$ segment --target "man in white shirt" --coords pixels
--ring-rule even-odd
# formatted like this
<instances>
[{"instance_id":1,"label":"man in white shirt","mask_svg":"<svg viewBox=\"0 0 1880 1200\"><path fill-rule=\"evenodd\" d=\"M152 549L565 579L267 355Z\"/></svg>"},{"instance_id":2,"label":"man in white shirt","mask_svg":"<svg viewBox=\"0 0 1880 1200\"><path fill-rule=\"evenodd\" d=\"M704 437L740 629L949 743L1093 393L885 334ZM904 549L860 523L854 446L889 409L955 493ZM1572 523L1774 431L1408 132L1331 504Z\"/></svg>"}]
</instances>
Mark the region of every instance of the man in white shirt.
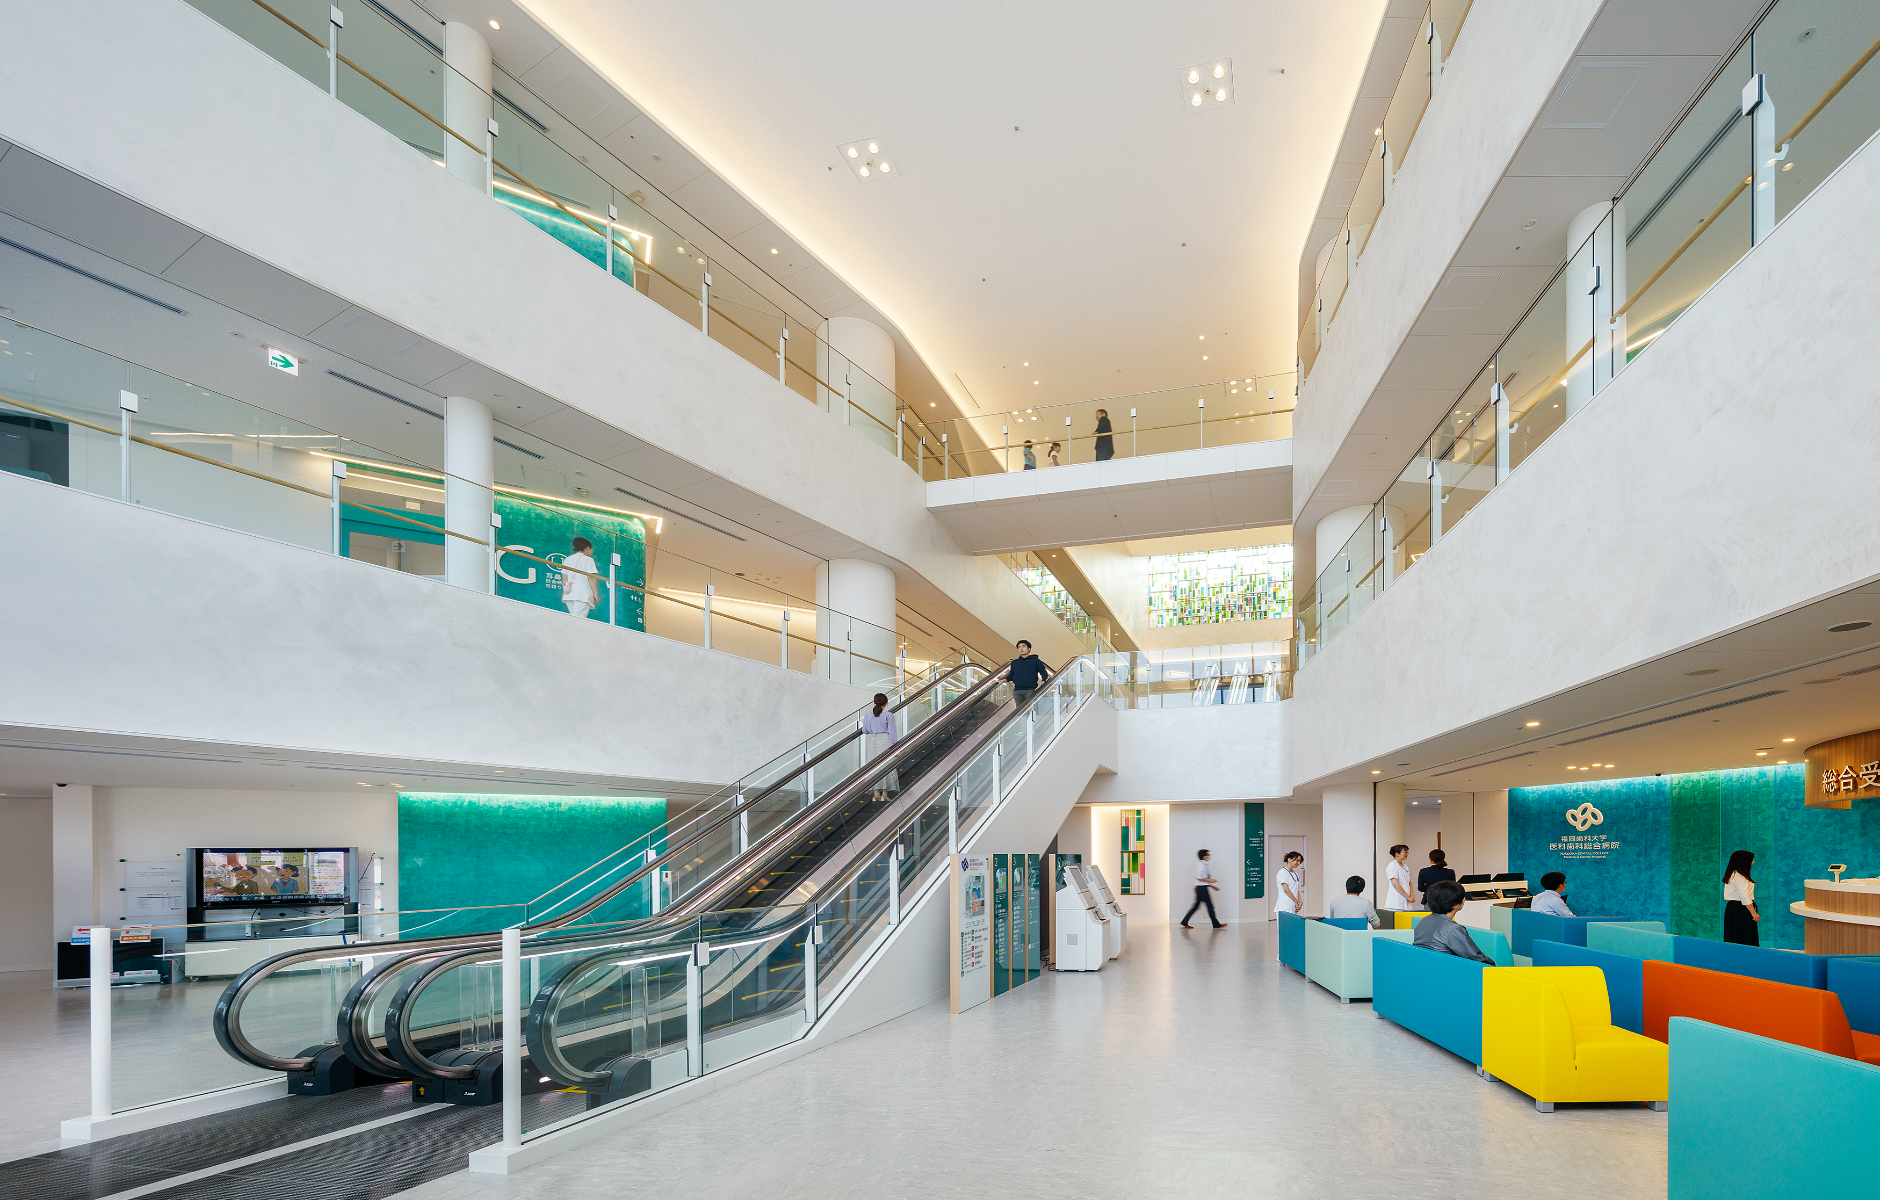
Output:
<instances>
[{"instance_id":1,"label":"man in white shirt","mask_svg":"<svg viewBox=\"0 0 1880 1200\"><path fill-rule=\"evenodd\" d=\"M1383 895L1383 909L1393 912L1410 911L1416 908L1415 881L1407 866L1410 848L1402 843L1390 848L1391 861L1387 868L1386 885Z\"/></svg>"},{"instance_id":2,"label":"man in white shirt","mask_svg":"<svg viewBox=\"0 0 1880 1200\"><path fill-rule=\"evenodd\" d=\"M1575 916L1563 899L1563 895L1566 878L1563 872L1554 871L1543 875L1541 882L1544 890L1531 901L1531 911L1562 917L1570 917Z\"/></svg>"},{"instance_id":3,"label":"man in white shirt","mask_svg":"<svg viewBox=\"0 0 1880 1200\"><path fill-rule=\"evenodd\" d=\"M1211 852L1205 848L1198 852L1195 874L1195 901L1180 922L1182 928L1189 929L1193 927L1188 923L1199 908L1206 906L1213 928L1223 928L1225 923L1218 921L1211 899L1211 891L1219 889L1210 865Z\"/></svg>"},{"instance_id":4,"label":"man in white shirt","mask_svg":"<svg viewBox=\"0 0 1880 1200\"><path fill-rule=\"evenodd\" d=\"M570 614L585 619L596 602L594 574L598 568L591 554L591 541L577 536L572 542L573 552L565 556L562 565L562 596L564 605Z\"/></svg>"},{"instance_id":5,"label":"man in white shirt","mask_svg":"<svg viewBox=\"0 0 1880 1200\"><path fill-rule=\"evenodd\" d=\"M1333 918L1366 920L1371 928L1376 928L1381 923L1373 906L1362 894L1366 883L1362 876L1352 875L1346 880L1346 895L1333 900L1329 908L1329 916Z\"/></svg>"}]
</instances>

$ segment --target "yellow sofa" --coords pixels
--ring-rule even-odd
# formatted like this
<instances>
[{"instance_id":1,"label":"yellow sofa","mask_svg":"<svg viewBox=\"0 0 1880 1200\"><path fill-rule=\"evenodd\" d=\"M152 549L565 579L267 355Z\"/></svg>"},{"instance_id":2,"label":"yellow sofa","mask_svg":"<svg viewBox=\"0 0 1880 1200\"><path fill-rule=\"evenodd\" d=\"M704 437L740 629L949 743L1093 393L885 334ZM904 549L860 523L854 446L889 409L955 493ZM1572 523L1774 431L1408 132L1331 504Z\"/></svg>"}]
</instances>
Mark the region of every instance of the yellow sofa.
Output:
<instances>
[{"instance_id":1,"label":"yellow sofa","mask_svg":"<svg viewBox=\"0 0 1880 1200\"><path fill-rule=\"evenodd\" d=\"M1484 968L1482 977L1483 999L1482 1074L1498 1078L1533 1097L1540 1112L1551 1112L1556 1102L1643 1102L1663 1111L1668 1099L1668 1046L1613 1024L1603 971L1593 966Z\"/></svg>"}]
</instances>

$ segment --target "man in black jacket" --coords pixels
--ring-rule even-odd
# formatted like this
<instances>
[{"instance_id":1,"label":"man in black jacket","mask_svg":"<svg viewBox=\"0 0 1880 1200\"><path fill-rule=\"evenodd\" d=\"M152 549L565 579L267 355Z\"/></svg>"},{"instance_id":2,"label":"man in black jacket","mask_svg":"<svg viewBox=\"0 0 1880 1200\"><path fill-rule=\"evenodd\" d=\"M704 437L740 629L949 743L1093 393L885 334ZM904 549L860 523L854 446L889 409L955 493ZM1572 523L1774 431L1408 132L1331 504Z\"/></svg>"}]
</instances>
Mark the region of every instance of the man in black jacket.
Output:
<instances>
[{"instance_id":1,"label":"man in black jacket","mask_svg":"<svg viewBox=\"0 0 1880 1200\"><path fill-rule=\"evenodd\" d=\"M1113 449L1112 426L1106 410L1100 409L1097 412L1095 447L1095 461L1105 461L1113 458Z\"/></svg>"},{"instance_id":2,"label":"man in black jacket","mask_svg":"<svg viewBox=\"0 0 1880 1200\"><path fill-rule=\"evenodd\" d=\"M1052 672L1033 652L1030 641L1020 640L1014 645L1020 655L1009 663L1008 678L1014 689L1014 699L1022 706L1035 696L1042 680L1049 678Z\"/></svg>"}]
</instances>

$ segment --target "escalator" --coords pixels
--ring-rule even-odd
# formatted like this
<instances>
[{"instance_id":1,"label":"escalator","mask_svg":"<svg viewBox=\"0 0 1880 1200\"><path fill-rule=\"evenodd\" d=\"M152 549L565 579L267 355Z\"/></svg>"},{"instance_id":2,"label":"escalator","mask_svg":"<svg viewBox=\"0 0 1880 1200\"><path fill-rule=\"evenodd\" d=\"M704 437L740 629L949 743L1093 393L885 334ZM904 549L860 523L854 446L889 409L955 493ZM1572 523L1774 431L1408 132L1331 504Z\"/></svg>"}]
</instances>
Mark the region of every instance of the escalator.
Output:
<instances>
[{"instance_id":1,"label":"escalator","mask_svg":"<svg viewBox=\"0 0 1880 1200\"><path fill-rule=\"evenodd\" d=\"M1108 677L1088 658L1075 661L1023 708L1015 704L1001 672L962 662L894 693L905 731L886 754L864 762L857 719L839 723L623 852L581 873L533 904L520 932L520 1103L511 1109L531 1132L657 1091L811 1035L822 1015L890 944L902 913L940 885L947 857L999 804L1080 706L1107 694ZM223 1048L246 1063L286 1073L290 1090L304 1096L387 1088L447 1112L502 1098L502 936L491 932L319 949L275 957L232 981L216 1008L215 1033Z\"/></svg>"}]
</instances>

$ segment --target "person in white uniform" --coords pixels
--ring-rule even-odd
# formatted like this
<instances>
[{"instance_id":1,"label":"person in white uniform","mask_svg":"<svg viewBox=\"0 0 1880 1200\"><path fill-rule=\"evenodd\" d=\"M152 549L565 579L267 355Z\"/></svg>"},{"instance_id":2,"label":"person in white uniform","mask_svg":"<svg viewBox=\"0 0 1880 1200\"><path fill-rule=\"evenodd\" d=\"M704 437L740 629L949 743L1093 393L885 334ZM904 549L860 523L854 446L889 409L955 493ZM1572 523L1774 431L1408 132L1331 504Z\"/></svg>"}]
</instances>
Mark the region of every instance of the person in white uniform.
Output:
<instances>
[{"instance_id":1,"label":"person in white uniform","mask_svg":"<svg viewBox=\"0 0 1880 1200\"><path fill-rule=\"evenodd\" d=\"M1415 880L1407 866L1410 848L1402 843L1391 847L1390 853L1392 861L1387 868L1383 908L1391 912L1412 911L1416 906Z\"/></svg>"},{"instance_id":2,"label":"person in white uniform","mask_svg":"<svg viewBox=\"0 0 1880 1200\"><path fill-rule=\"evenodd\" d=\"M597 569L595 561L591 555L592 546L588 539L577 537L572 540L572 553L564 556L561 573L563 602L569 613L584 620L594 606L597 597L593 574Z\"/></svg>"},{"instance_id":3,"label":"person in white uniform","mask_svg":"<svg viewBox=\"0 0 1880 1200\"><path fill-rule=\"evenodd\" d=\"M862 719L865 760L871 761L887 753L898 739L897 715L887 709L888 697L881 692L873 696L873 707ZM890 792L898 790L898 772L891 771L877 780L873 790L876 799L884 799Z\"/></svg>"},{"instance_id":4,"label":"person in white uniform","mask_svg":"<svg viewBox=\"0 0 1880 1200\"><path fill-rule=\"evenodd\" d=\"M1274 921L1282 913L1302 914L1304 894L1303 872L1304 858L1298 851L1292 851L1285 856L1281 871L1277 873L1275 880L1273 914Z\"/></svg>"}]
</instances>

